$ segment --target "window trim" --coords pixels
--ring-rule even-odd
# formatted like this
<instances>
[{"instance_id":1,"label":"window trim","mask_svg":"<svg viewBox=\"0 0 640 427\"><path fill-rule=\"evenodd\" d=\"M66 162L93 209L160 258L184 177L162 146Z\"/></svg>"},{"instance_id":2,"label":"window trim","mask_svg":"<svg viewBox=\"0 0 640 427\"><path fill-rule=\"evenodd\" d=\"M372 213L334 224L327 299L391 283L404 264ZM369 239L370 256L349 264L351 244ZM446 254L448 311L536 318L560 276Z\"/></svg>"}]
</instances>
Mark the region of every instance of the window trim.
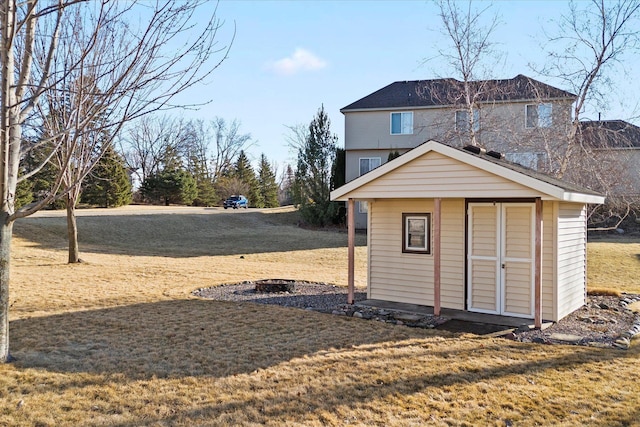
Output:
<instances>
[{"instance_id":1,"label":"window trim","mask_svg":"<svg viewBox=\"0 0 640 427\"><path fill-rule=\"evenodd\" d=\"M431 213L402 213L402 253L423 254L431 254ZM412 219L421 219L425 221L425 238L424 247L417 248L409 246L408 235L409 235L408 222Z\"/></svg>"},{"instance_id":2,"label":"window trim","mask_svg":"<svg viewBox=\"0 0 640 427\"><path fill-rule=\"evenodd\" d=\"M545 128L549 128L553 126L553 103L538 103L536 104L525 104L525 129ZM531 107L535 107L536 115L535 122L536 123L529 127L528 113L528 109ZM540 110L541 106L549 106L549 116L545 117L545 121L541 121Z\"/></svg>"},{"instance_id":3,"label":"window trim","mask_svg":"<svg viewBox=\"0 0 640 427\"><path fill-rule=\"evenodd\" d=\"M480 110L474 107L473 112L473 132L476 133L480 131ZM464 113L468 118L468 110L464 109L454 111L455 130L459 132L470 132L470 129L461 129L458 125L458 113ZM468 119L464 118L465 128L468 124Z\"/></svg>"},{"instance_id":4,"label":"window trim","mask_svg":"<svg viewBox=\"0 0 640 427\"><path fill-rule=\"evenodd\" d=\"M359 157L358 160L358 169L359 175L357 176L361 176L382 165L382 158L380 157L370 156L372 157ZM367 172L363 173L361 171L361 161L364 160L368 160L370 169ZM378 166L371 168L371 160L376 160L379 162Z\"/></svg>"},{"instance_id":5,"label":"window trim","mask_svg":"<svg viewBox=\"0 0 640 427\"><path fill-rule=\"evenodd\" d=\"M389 118L390 116L390 135L412 135L414 132L414 116L413 111L405 111L403 112L391 112ZM400 132L393 132L393 114L399 114L401 118L400 119ZM405 125L403 117L406 115L411 117L411 132L404 132Z\"/></svg>"}]
</instances>

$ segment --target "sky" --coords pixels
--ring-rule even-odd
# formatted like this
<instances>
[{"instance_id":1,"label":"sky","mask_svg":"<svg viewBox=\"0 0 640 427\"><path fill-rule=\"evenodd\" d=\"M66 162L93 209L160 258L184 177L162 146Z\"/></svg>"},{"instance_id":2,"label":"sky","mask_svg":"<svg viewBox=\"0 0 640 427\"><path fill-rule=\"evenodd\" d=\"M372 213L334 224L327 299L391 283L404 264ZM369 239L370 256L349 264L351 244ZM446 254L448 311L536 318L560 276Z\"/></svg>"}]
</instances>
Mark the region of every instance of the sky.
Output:
<instances>
[{"instance_id":1,"label":"sky","mask_svg":"<svg viewBox=\"0 0 640 427\"><path fill-rule=\"evenodd\" d=\"M248 152L255 162L263 152L282 171L286 162L295 165L296 154L287 147L286 136L291 133L286 127L310 123L322 104L331 119L331 129L338 137L340 146L344 145L344 119L339 109L395 81L437 78L455 76L448 65L437 57L438 47L446 46L449 40L441 34L441 22L433 3L425 1L329 1L259 1L221 0L217 7L217 15L224 23L218 34L219 47L227 46L236 31L227 59L214 72L206 85L198 85L182 95L185 102L211 102L197 111L187 111L181 114L187 118L210 120L216 116L241 121L241 132L251 134L255 143ZM494 39L505 56L503 61L490 65L492 78L511 78L519 74L540 78L527 64L542 64L545 59L540 43L541 28L552 28L552 20L569 10L564 1L498 1L493 4L492 13L499 13L501 25L496 30ZM610 111L603 113L602 119L628 119L637 114L639 93L633 74L620 76L619 95L610 100ZM623 63L625 70L640 70L640 57L631 57ZM205 6L210 14L217 5L212 2ZM555 84L548 79L541 78L545 82Z\"/></svg>"}]
</instances>

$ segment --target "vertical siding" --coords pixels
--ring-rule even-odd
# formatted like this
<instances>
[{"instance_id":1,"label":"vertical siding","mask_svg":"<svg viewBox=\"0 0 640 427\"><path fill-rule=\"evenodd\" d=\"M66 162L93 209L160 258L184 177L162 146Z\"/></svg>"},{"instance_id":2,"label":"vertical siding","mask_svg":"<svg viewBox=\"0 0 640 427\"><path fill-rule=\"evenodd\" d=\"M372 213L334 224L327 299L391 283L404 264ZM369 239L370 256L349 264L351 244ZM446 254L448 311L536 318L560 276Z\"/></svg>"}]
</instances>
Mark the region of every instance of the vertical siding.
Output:
<instances>
[{"instance_id":1,"label":"vertical siding","mask_svg":"<svg viewBox=\"0 0 640 427\"><path fill-rule=\"evenodd\" d=\"M556 252L556 222L558 202L543 201L543 225L542 270L542 315L544 320L557 320L556 312L557 308L555 303L556 299L556 261L557 257Z\"/></svg>"},{"instance_id":2,"label":"vertical siding","mask_svg":"<svg viewBox=\"0 0 640 427\"><path fill-rule=\"evenodd\" d=\"M557 320L558 320L582 306L585 302L586 282L586 206L581 204L560 203L558 207L557 254Z\"/></svg>"},{"instance_id":3,"label":"vertical siding","mask_svg":"<svg viewBox=\"0 0 640 427\"><path fill-rule=\"evenodd\" d=\"M400 200L378 200L370 205L369 244L369 298L431 306L434 304L433 293L433 254L411 254L402 252L402 213L433 213L433 199L417 200L398 199ZM464 309L464 200L455 199L442 201L441 293L441 307Z\"/></svg>"},{"instance_id":4,"label":"vertical siding","mask_svg":"<svg viewBox=\"0 0 640 427\"><path fill-rule=\"evenodd\" d=\"M470 241L469 267L469 309L495 313L499 311L498 302L498 262L499 258L498 237L500 232L498 223L499 215L499 205L491 204L484 205L470 205L470 223L469 227Z\"/></svg>"},{"instance_id":5,"label":"vertical siding","mask_svg":"<svg viewBox=\"0 0 640 427\"><path fill-rule=\"evenodd\" d=\"M534 209L533 205L517 205L505 204L503 208L504 246L502 263L504 264L503 291L504 313L523 316L533 316L533 311L533 249L534 242L533 229L533 219Z\"/></svg>"}]
</instances>

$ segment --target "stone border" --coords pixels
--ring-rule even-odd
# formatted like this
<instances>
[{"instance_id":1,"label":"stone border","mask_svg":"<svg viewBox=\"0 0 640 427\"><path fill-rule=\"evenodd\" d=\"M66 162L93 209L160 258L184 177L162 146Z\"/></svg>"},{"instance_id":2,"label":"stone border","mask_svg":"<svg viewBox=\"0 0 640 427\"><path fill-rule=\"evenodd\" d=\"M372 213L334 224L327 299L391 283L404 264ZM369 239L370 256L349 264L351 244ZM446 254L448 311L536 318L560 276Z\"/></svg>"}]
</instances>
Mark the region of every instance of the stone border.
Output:
<instances>
[{"instance_id":1,"label":"stone border","mask_svg":"<svg viewBox=\"0 0 640 427\"><path fill-rule=\"evenodd\" d=\"M640 309L636 311L628 307L630 306L639 302L640 302L640 295L632 298L627 296L620 301L620 305L626 310L633 311L635 312L635 318L632 327L627 331L621 334L619 338L615 341L613 345L617 348L627 350L630 346L631 340L636 336L640 334Z\"/></svg>"}]
</instances>

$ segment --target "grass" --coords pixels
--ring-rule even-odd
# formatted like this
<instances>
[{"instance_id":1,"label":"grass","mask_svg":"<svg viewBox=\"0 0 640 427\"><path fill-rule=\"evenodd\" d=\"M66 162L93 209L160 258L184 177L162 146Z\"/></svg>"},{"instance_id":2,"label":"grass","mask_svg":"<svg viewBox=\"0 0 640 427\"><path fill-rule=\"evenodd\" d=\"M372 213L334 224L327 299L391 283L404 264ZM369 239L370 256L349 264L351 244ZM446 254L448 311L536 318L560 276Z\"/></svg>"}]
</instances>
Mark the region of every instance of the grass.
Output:
<instances>
[{"instance_id":1,"label":"grass","mask_svg":"<svg viewBox=\"0 0 640 427\"><path fill-rule=\"evenodd\" d=\"M607 239L602 238L588 242L588 282L590 288L605 288L616 289L623 292L640 293L640 241L622 236L612 236Z\"/></svg>"},{"instance_id":2,"label":"grass","mask_svg":"<svg viewBox=\"0 0 640 427\"><path fill-rule=\"evenodd\" d=\"M638 425L640 414L640 374L637 368L640 352L637 341L626 351L564 346L544 346L410 328L279 307L201 300L189 296L194 288L260 278L290 278L346 284L346 234L299 229L292 210L224 212L185 209L182 214L131 215L147 212L128 208L109 216L87 216L79 218L82 264L66 265L64 218L29 218L16 224L11 296L12 352L19 361L0 367L0 426L195 426L274 426L549 425ZM638 291L638 259L613 273L588 272L591 281L601 278L598 286ZM636 251L632 243L620 244L628 251L601 250L600 243L588 245L592 265L607 265ZM358 236L356 278L364 286L366 252L363 236ZM598 263L597 257L611 257Z\"/></svg>"}]
</instances>

